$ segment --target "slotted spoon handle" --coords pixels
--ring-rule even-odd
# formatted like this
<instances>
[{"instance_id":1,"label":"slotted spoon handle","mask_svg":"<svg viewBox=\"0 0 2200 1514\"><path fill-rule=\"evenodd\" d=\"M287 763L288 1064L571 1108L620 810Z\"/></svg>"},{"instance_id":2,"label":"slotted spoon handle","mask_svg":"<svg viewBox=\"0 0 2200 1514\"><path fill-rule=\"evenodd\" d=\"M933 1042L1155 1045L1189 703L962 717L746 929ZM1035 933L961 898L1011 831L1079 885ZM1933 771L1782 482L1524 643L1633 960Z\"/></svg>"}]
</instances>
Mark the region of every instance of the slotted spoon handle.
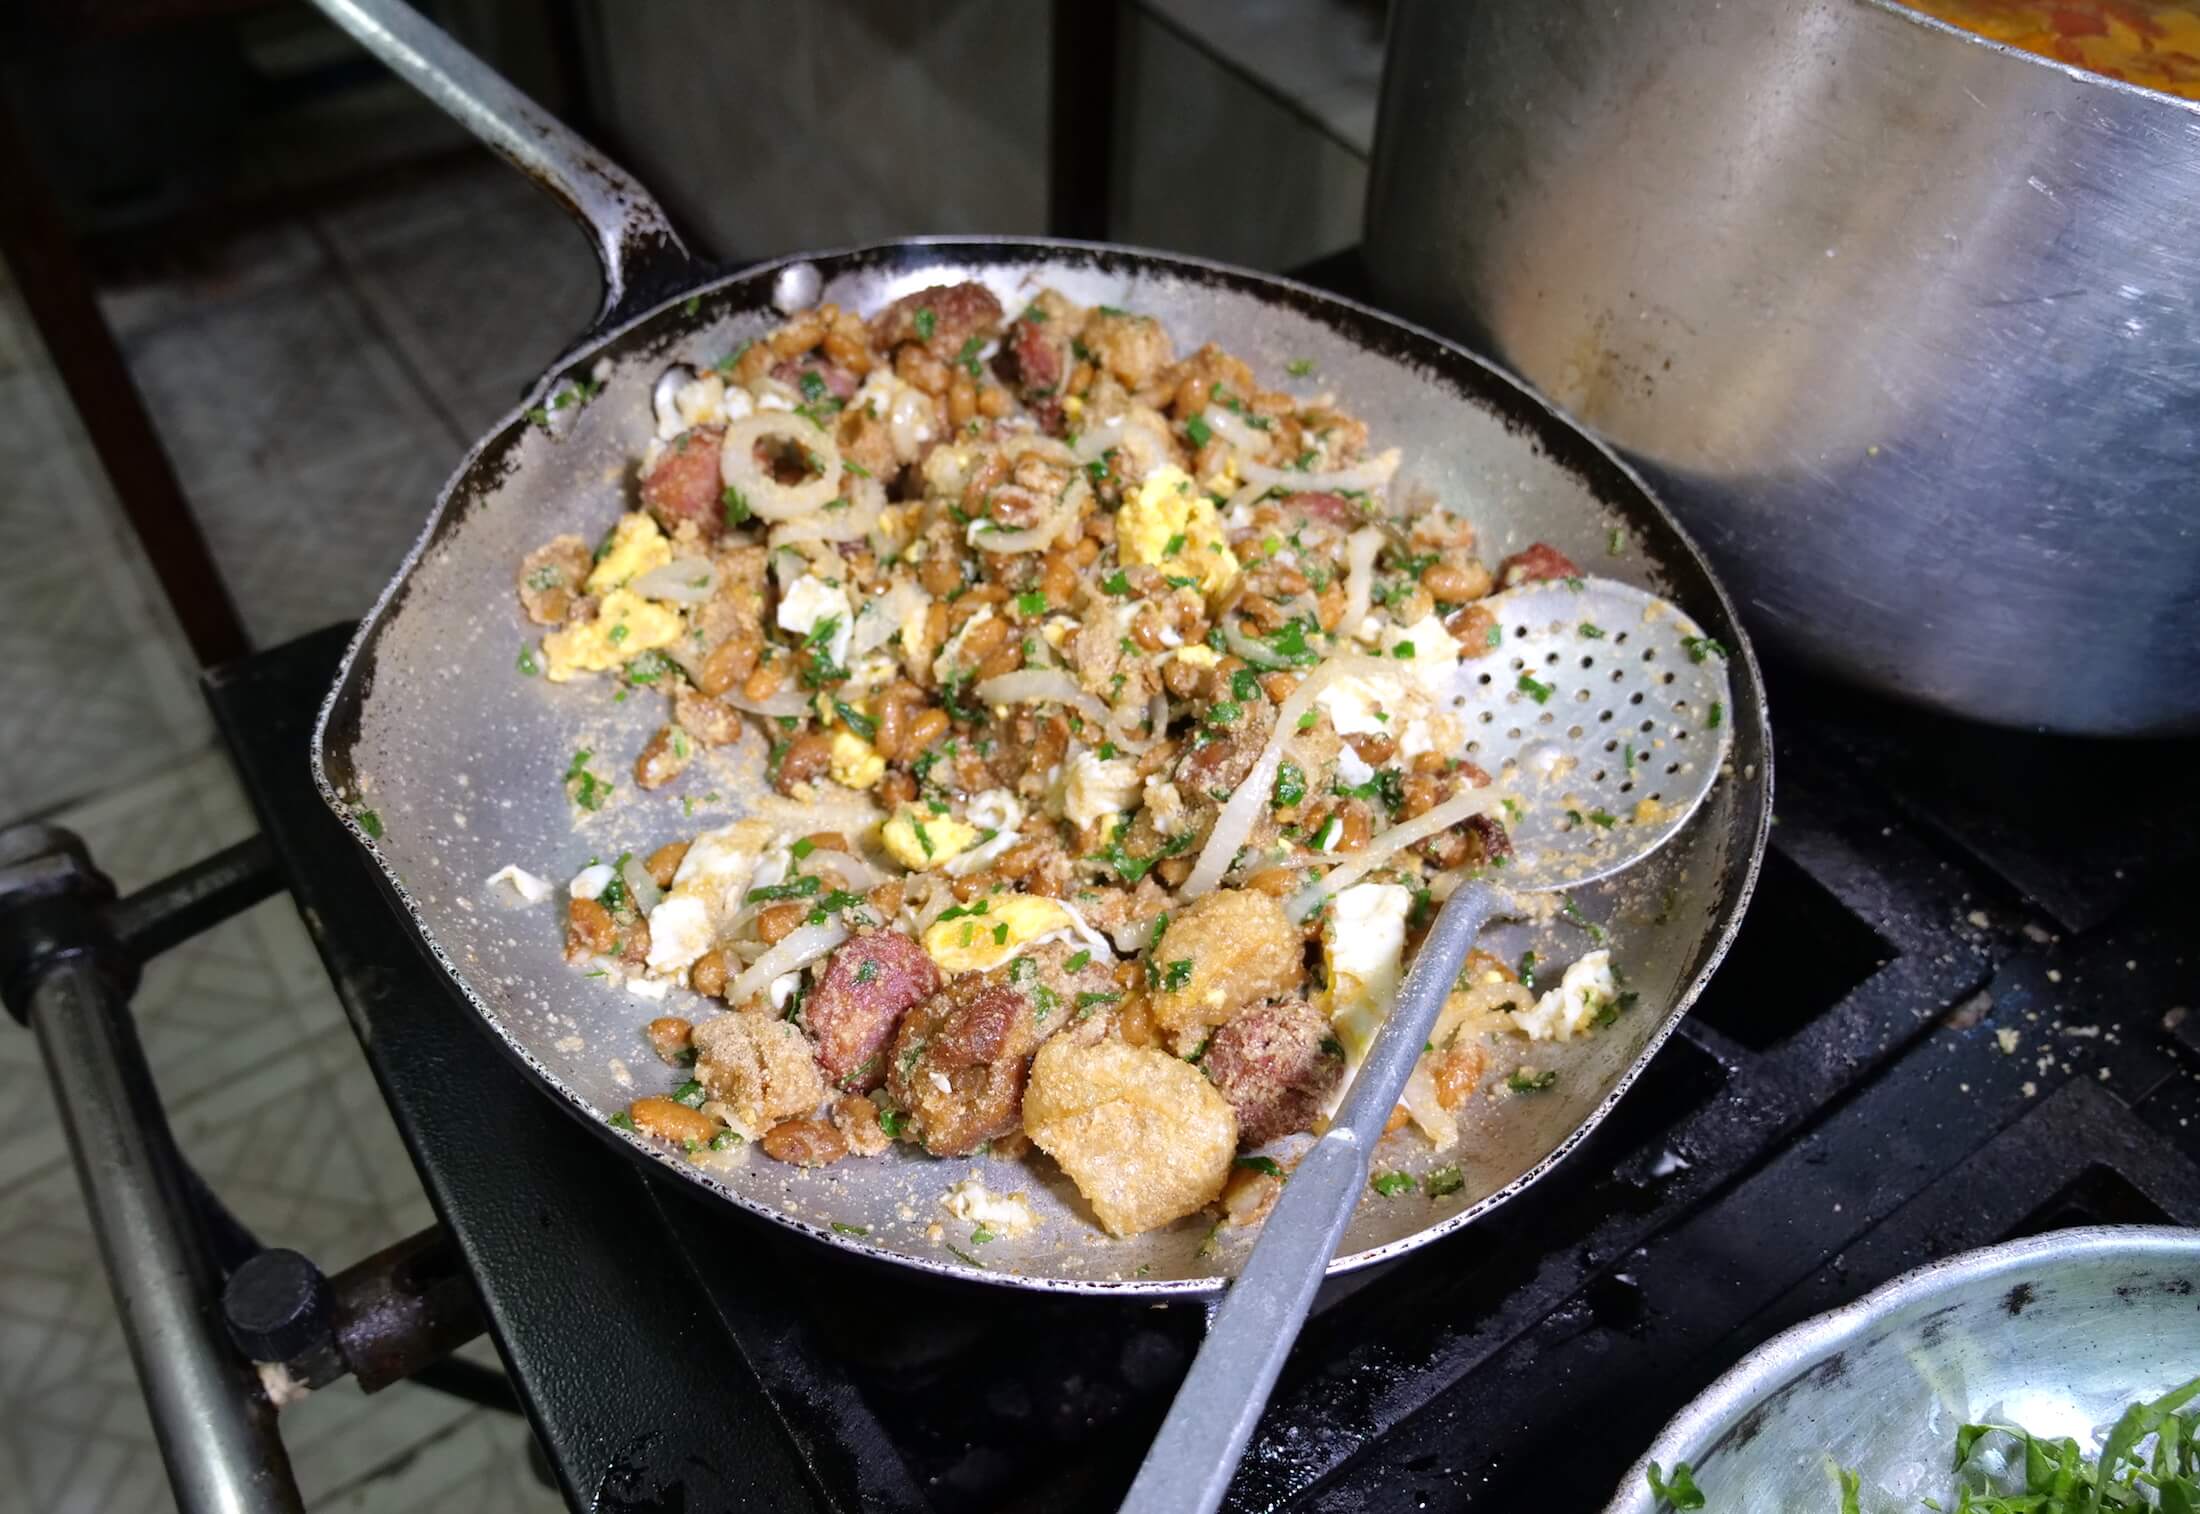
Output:
<instances>
[{"instance_id":1,"label":"slotted spoon handle","mask_svg":"<svg viewBox=\"0 0 2200 1514\"><path fill-rule=\"evenodd\" d=\"M1121 1509L1127 1514L1209 1513L1218 1507L1367 1181L1373 1150L1464 962L1487 921L1507 908L1507 896L1485 883L1470 882L1456 889L1437 916L1333 1123L1295 1167L1239 1277L1231 1286Z\"/></svg>"}]
</instances>

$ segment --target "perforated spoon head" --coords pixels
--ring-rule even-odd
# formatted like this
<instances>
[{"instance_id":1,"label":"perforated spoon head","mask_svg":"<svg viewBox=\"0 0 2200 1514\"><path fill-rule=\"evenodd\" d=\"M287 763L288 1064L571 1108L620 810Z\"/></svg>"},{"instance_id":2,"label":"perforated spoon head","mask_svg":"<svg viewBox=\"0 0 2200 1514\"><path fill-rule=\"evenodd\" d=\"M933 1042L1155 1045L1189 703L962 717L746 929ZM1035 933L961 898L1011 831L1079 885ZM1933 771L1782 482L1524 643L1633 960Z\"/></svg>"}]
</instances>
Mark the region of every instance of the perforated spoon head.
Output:
<instances>
[{"instance_id":1,"label":"perforated spoon head","mask_svg":"<svg viewBox=\"0 0 2200 1514\"><path fill-rule=\"evenodd\" d=\"M1725 650L1673 603L1632 586L1596 577L1533 582L1484 601L1496 621L1493 646L1460 664L1454 711L1465 731L1463 755L1487 772L1508 798L1504 818L1514 854L1492 880L1517 891L1575 887L1627 868L1673 836L1702 803L1727 758L1732 728Z\"/></svg>"}]
</instances>

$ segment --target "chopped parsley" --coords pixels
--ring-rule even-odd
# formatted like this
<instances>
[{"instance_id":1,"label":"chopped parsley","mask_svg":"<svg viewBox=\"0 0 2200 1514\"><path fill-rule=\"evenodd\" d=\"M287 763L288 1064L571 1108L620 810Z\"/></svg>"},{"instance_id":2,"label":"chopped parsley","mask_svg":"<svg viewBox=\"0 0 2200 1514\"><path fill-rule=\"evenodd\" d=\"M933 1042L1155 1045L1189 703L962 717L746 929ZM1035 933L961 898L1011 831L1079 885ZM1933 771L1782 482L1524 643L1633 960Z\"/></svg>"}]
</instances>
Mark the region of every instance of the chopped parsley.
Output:
<instances>
[{"instance_id":1,"label":"chopped parsley","mask_svg":"<svg viewBox=\"0 0 2200 1514\"><path fill-rule=\"evenodd\" d=\"M1302 358L1290 359L1286 364L1286 372L1294 377L1305 377L1311 374L1315 368L1312 359Z\"/></svg>"},{"instance_id":2,"label":"chopped parsley","mask_svg":"<svg viewBox=\"0 0 2200 1514\"><path fill-rule=\"evenodd\" d=\"M1555 1069L1535 1072L1525 1068L1511 1074L1507 1079L1506 1086L1512 1092L1518 1094L1528 1094L1544 1092L1555 1086L1558 1075Z\"/></svg>"},{"instance_id":3,"label":"chopped parsley","mask_svg":"<svg viewBox=\"0 0 2200 1514\"><path fill-rule=\"evenodd\" d=\"M698 1081L691 1079L679 1086L670 1096L674 1101L690 1108L699 1108L706 1098L704 1086Z\"/></svg>"},{"instance_id":4,"label":"chopped parsley","mask_svg":"<svg viewBox=\"0 0 2200 1514\"><path fill-rule=\"evenodd\" d=\"M1016 604L1020 613L1026 617L1037 617L1043 615L1047 608L1046 594L1037 590L1022 592L1016 597Z\"/></svg>"},{"instance_id":5,"label":"chopped parsley","mask_svg":"<svg viewBox=\"0 0 2200 1514\"><path fill-rule=\"evenodd\" d=\"M1424 1183L1424 1190L1432 1199L1444 1197L1461 1190L1464 1186L1464 1179L1459 1166L1453 1165L1432 1170L1427 1174Z\"/></svg>"},{"instance_id":6,"label":"chopped parsley","mask_svg":"<svg viewBox=\"0 0 2200 1514\"><path fill-rule=\"evenodd\" d=\"M1308 666L1320 661L1320 653L1308 645L1307 638L1308 623L1299 619L1292 619L1263 638L1263 645L1288 666Z\"/></svg>"},{"instance_id":7,"label":"chopped parsley","mask_svg":"<svg viewBox=\"0 0 2200 1514\"><path fill-rule=\"evenodd\" d=\"M385 833L383 823L375 810L363 807L355 811L355 816L362 830L372 839L381 839Z\"/></svg>"},{"instance_id":8,"label":"chopped parsley","mask_svg":"<svg viewBox=\"0 0 2200 1514\"><path fill-rule=\"evenodd\" d=\"M1204 447L1212 438L1212 430L1202 416L1195 414L1185 422L1186 435L1195 447Z\"/></svg>"},{"instance_id":9,"label":"chopped parsley","mask_svg":"<svg viewBox=\"0 0 2200 1514\"><path fill-rule=\"evenodd\" d=\"M978 354L983 346L983 339L974 333L963 343L954 360L955 364L964 368L970 377L975 380L981 377L981 369L978 359Z\"/></svg>"},{"instance_id":10,"label":"chopped parsley","mask_svg":"<svg viewBox=\"0 0 2200 1514\"><path fill-rule=\"evenodd\" d=\"M1273 807L1279 809L1292 808L1303 800L1307 792L1306 775L1299 765L1289 759L1279 761L1275 783Z\"/></svg>"},{"instance_id":11,"label":"chopped parsley","mask_svg":"<svg viewBox=\"0 0 2200 1514\"><path fill-rule=\"evenodd\" d=\"M867 741L875 738L877 731L877 721L843 701L835 701L833 707L836 714L852 730Z\"/></svg>"},{"instance_id":12,"label":"chopped parsley","mask_svg":"<svg viewBox=\"0 0 2200 1514\"><path fill-rule=\"evenodd\" d=\"M1387 1198L1414 1190L1418 1186L1415 1177L1399 1169L1373 1176L1370 1186L1378 1194Z\"/></svg>"},{"instance_id":13,"label":"chopped parsley","mask_svg":"<svg viewBox=\"0 0 2200 1514\"><path fill-rule=\"evenodd\" d=\"M1695 1485L1688 1462L1676 1463L1670 1481L1664 1478L1657 1463L1650 1462L1646 1476L1653 1500L1669 1503L1675 1510L1689 1511L1702 1510L1705 1506L1705 1496Z\"/></svg>"},{"instance_id":14,"label":"chopped parsley","mask_svg":"<svg viewBox=\"0 0 2200 1514\"><path fill-rule=\"evenodd\" d=\"M1709 707L1705 723L1706 729L1716 729L1722 725L1724 717L1723 703L1714 700Z\"/></svg>"},{"instance_id":15,"label":"chopped parsley","mask_svg":"<svg viewBox=\"0 0 2200 1514\"><path fill-rule=\"evenodd\" d=\"M929 306L920 307L914 312L913 323L919 340L927 343L932 340L936 330L936 312Z\"/></svg>"},{"instance_id":16,"label":"chopped parsley","mask_svg":"<svg viewBox=\"0 0 2200 1514\"><path fill-rule=\"evenodd\" d=\"M751 519L753 512L741 490L728 484L722 489L721 501L724 524L729 528L741 526Z\"/></svg>"},{"instance_id":17,"label":"chopped parsley","mask_svg":"<svg viewBox=\"0 0 2200 1514\"><path fill-rule=\"evenodd\" d=\"M1537 954L1531 950L1523 954L1516 967L1516 975L1523 986L1532 990L1536 987L1536 967L1538 960Z\"/></svg>"},{"instance_id":18,"label":"chopped parsley","mask_svg":"<svg viewBox=\"0 0 2200 1514\"><path fill-rule=\"evenodd\" d=\"M1240 1155L1233 1160L1235 1166L1257 1172L1270 1177L1281 1178L1285 1174L1280 1164L1270 1157L1255 1155Z\"/></svg>"},{"instance_id":19,"label":"chopped parsley","mask_svg":"<svg viewBox=\"0 0 2200 1514\"><path fill-rule=\"evenodd\" d=\"M518 671L522 676L531 677L538 676L539 666L531 648L523 644L518 654L516 665Z\"/></svg>"},{"instance_id":20,"label":"chopped parsley","mask_svg":"<svg viewBox=\"0 0 2200 1514\"><path fill-rule=\"evenodd\" d=\"M708 1149L715 1151L722 1151L743 1143L743 1136L729 1128L715 1133L707 1143Z\"/></svg>"},{"instance_id":21,"label":"chopped parsley","mask_svg":"<svg viewBox=\"0 0 2200 1514\"><path fill-rule=\"evenodd\" d=\"M1091 959L1091 953L1089 949L1081 949L1063 962L1064 970L1072 972L1078 971L1087 965Z\"/></svg>"},{"instance_id":22,"label":"chopped parsley","mask_svg":"<svg viewBox=\"0 0 2200 1514\"><path fill-rule=\"evenodd\" d=\"M1173 960L1167 963L1161 987L1166 991L1178 991L1187 986L1190 981L1193 970L1193 961L1187 958Z\"/></svg>"},{"instance_id":23,"label":"chopped parsley","mask_svg":"<svg viewBox=\"0 0 2200 1514\"><path fill-rule=\"evenodd\" d=\"M613 1112L607 1119L607 1123L616 1128L632 1133L638 1133L638 1129L630 1114L626 1111L622 1110Z\"/></svg>"},{"instance_id":24,"label":"chopped parsley","mask_svg":"<svg viewBox=\"0 0 2200 1514\"><path fill-rule=\"evenodd\" d=\"M1717 639L1709 637L1684 637L1681 642L1692 663L1701 664L1714 654L1724 660L1728 656L1727 649Z\"/></svg>"},{"instance_id":25,"label":"chopped parsley","mask_svg":"<svg viewBox=\"0 0 2200 1514\"><path fill-rule=\"evenodd\" d=\"M1127 596L1131 594L1132 590L1126 575L1119 569L1101 581L1101 588L1110 595Z\"/></svg>"},{"instance_id":26,"label":"chopped parsley","mask_svg":"<svg viewBox=\"0 0 2200 1514\"><path fill-rule=\"evenodd\" d=\"M899 1139L907 1126L910 1117L906 1111L889 1108L880 1108L877 1117L878 1125L883 1133L890 1139Z\"/></svg>"},{"instance_id":27,"label":"chopped parsley","mask_svg":"<svg viewBox=\"0 0 2200 1514\"><path fill-rule=\"evenodd\" d=\"M1602 628L1591 622L1583 622L1578 626L1579 634L1583 637L1589 639L1603 639L1606 634Z\"/></svg>"},{"instance_id":28,"label":"chopped parsley","mask_svg":"<svg viewBox=\"0 0 2200 1514\"><path fill-rule=\"evenodd\" d=\"M805 875L788 879L782 882L750 889L745 896L745 902L750 904L813 897L823 888L823 879L814 875Z\"/></svg>"},{"instance_id":29,"label":"chopped parsley","mask_svg":"<svg viewBox=\"0 0 2200 1514\"><path fill-rule=\"evenodd\" d=\"M1173 557L1181 553L1187 543L1187 537L1182 533L1173 533L1167 540L1164 546L1163 553L1164 557Z\"/></svg>"},{"instance_id":30,"label":"chopped parsley","mask_svg":"<svg viewBox=\"0 0 2200 1514\"><path fill-rule=\"evenodd\" d=\"M834 1221L829 1224L834 1233L856 1237L867 1237L870 1233L867 1227Z\"/></svg>"},{"instance_id":31,"label":"chopped parsley","mask_svg":"<svg viewBox=\"0 0 2200 1514\"><path fill-rule=\"evenodd\" d=\"M573 802L582 809L593 812L599 810L614 787L588 770L587 765L593 755L589 749L579 749L575 753L562 780Z\"/></svg>"},{"instance_id":32,"label":"chopped parsley","mask_svg":"<svg viewBox=\"0 0 2200 1514\"><path fill-rule=\"evenodd\" d=\"M1554 691L1554 686L1537 681L1530 673L1523 671L1519 676L1516 686L1520 692L1526 693L1539 705L1548 702Z\"/></svg>"}]
</instances>

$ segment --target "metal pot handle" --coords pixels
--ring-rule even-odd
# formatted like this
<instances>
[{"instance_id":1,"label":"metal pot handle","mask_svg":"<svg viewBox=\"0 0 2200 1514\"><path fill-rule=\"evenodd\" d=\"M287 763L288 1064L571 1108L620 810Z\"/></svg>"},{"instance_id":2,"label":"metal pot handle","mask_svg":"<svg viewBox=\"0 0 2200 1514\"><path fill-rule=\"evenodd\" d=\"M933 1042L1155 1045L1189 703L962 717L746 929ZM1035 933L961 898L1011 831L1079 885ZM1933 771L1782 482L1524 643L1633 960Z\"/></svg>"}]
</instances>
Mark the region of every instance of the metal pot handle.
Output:
<instances>
[{"instance_id":1,"label":"metal pot handle","mask_svg":"<svg viewBox=\"0 0 2200 1514\"><path fill-rule=\"evenodd\" d=\"M312 0L315 5L397 74L557 199L591 232L603 274L604 300L583 344L697 281L705 271L688 252L656 200L630 175L401 0Z\"/></svg>"}]
</instances>

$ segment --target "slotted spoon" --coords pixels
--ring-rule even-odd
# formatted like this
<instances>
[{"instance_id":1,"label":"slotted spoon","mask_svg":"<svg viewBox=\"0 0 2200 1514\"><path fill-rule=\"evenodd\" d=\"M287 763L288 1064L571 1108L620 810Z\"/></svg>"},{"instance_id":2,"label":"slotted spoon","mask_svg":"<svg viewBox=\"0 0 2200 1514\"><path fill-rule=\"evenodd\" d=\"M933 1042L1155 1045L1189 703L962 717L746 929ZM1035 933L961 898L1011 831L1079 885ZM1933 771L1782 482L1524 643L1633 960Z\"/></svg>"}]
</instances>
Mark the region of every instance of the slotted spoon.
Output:
<instances>
[{"instance_id":1,"label":"slotted spoon","mask_svg":"<svg viewBox=\"0 0 2200 1514\"><path fill-rule=\"evenodd\" d=\"M1495 649L1460 664L1452 710L1467 730L1464 752L1504 791L1514 854L1505 865L1456 888L1434 921L1334 1120L1297 1163L1246 1264L1216 1311L1210 1331L1122 1507L1137 1514L1217 1508L1369 1177L1373 1151L1470 949L1490 919L1518 911L1520 894L1576 887L1626 868L1654 852L1686 823L1720 774L1728 740L1725 651L1673 604L1610 580L1574 578L1526 585L1490 598Z\"/></svg>"}]
</instances>

